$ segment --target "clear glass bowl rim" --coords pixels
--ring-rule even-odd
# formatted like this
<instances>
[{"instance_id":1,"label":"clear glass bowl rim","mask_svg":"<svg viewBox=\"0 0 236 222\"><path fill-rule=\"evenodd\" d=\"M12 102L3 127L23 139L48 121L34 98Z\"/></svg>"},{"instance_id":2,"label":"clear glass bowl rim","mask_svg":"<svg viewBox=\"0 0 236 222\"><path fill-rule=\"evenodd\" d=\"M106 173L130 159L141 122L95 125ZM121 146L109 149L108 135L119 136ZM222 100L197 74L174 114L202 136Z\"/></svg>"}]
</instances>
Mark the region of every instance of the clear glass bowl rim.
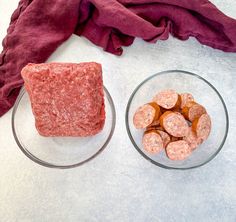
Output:
<instances>
[{"instance_id":1,"label":"clear glass bowl rim","mask_svg":"<svg viewBox=\"0 0 236 222\"><path fill-rule=\"evenodd\" d=\"M16 130L15 127L15 115L17 111L18 107L19 104L23 96L26 92L24 87L22 87L22 88L17 99L13 108L11 122L13 135L16 142L21 151L31 160L40 165L45 167L61 169L65 169L74 168L83 165L96 157L106 148L112 137L115 129L116 121L116 113L114 103L112 98L109 92L104 85L103 88L107 97L108 103L110 104L111 110L112 120L112 124L110 132L105 142L101 148L94 154L90 157L78 163L69 165L58 165L47 162L40 159L35 156L31 153L22 145L17 136Z\"/></svg>"},{"instance_id":2,"label":"clear glass bowl rim","mask_svg":"<svg viewBox=\"0 0 236 222\"><path fill-rule=\"evenodd\" d=\"M160 167L167 169L180 170L186 170L190 169L197 168L206 164L209 162L219 153L223 146L226 140L228 134L229 126L229 118L227 108L224 101L222 97L215 87L212 84L202 77L194 73L182 70L165 70L167 71L162 71L152 75L145 79L135 88L130 97L127 104L125 116L125 121L127 133L132 143L135 148L145 159L149 161L153 164ZM131 105L133 98L138 90L147 82L151 79L154 78L159 75L163 75L171 73L177 73L175 72L179 73L192 76L197 78L203 81L209 85L216 93L220 99L224 108L224 110L226 118L226 127L225 134L222 141L220 145L214 154L210 156L207 160L199 164L194 166L181 168L182 167L172 167L164 165L155 161L146 155L138 146L132 136L129 126L129 119L128 121L129 115L130 105Z\"/></svg>"}]
</instances>

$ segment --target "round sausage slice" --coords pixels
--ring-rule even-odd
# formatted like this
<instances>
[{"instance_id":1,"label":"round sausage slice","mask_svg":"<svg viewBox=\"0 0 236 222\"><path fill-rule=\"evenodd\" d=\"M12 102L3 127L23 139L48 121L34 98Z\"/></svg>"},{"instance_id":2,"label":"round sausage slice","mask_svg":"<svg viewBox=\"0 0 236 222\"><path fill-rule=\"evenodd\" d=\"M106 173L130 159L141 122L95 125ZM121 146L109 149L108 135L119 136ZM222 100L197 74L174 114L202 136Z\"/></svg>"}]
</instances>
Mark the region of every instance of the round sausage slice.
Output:
<instances>
[{"instance_id":1,"label":"round sausage slice","mask_svg":"<svg viewBox=\"0 0 236 222\"><path fill-rule=\"evenodd\" d=\"M167 111L160 117L160 125L171 135L175 137L182 137L187 135L189 130L188 124L184 117L179 113L175 112Z\"/></svg>"},{"instance_id":2,"label":"round sausage slice","mask_svg":"<svg viewBox=\"0 0 236 222\"><path fill-rule=\"evenodd\" d=\"M157 131L160 135L162 139L163 143L163 146L166 147L171 140L171 139L168 133L165 132L161 130L157 130Z\"/></svg>"},{"instance_id":3,"label":"round sausage slice","mask_svg":"<svg viewBox=\"0 0 236 222\"><path fill-rule=\"evenodd\" d=\"M157 103L157 104L165 109L171 109L179 105L180 105L180 100L179 96L174 90L170 89L166 90L161 91L154 96L153 101Z\"/></svg>"},{"instance_id":4,"label":"round sausage slice","mask_svg":"<svg viewBox=\"0 0 236 222\"><path fill-rule=\"evenodd\" d=\"M191 149L191 150L195 150L203 141L200 137L199 139L196 134L192 128L191 126L189 129L189 132L187 136L183 137L183 141L184 139L189 145Z\"/></svg>"},{"instance_id":5,"label":"round sausage slice","mask_svg":"<svg viewBox=\"0 0 236 222\"><path fill-rule=\"evenodd\" d=\"M181 95L180 93L181 103L180 107L182 110L184 106L185 107L187 103L195 101L194 100L194 99L192 95L193 94L187 93L182 93Z\"/></svg>"},{"instance_id":6,"label":"round sausage slice","mask_svg":"<svg viewBox=\"0 0 236 222\"><path fill-rule=\"evenodd\" d=\"M160 151L164 149L163 142L162 138L161 138L160 134L154 131L149 131L145 133L144 133L142 141L143 146L146 151L153 154L159 153Z\"/></svg>"},{"instance_id":7,"label":"round sausage slice","mask_svg":"<svg viewBox=\"0 0 236 222\"><path fill-rule=\"evenodd\" d=\"M193 102L189 102L183 107L182 111L182 115L183 114L185 118L192 122L194 119L199 118L202 114L206 113L206 109L201 105L197 103L192 101Z\"/></svg>"},{"instance_id":8,"label":"round sausage slice","mask_svg":"<svg viewBox=\"0 0 236 222\"><path fill-rule=\"evenodd\" d=\"M194 131L195 131L198 138L203 140L204 142L208 137L209 136L211 129L211 120L209 115L208 114L204 114L202 115L198 118L193 121L192 127Z\"/></svg>"},{"instance_id":9,"label":"round sausage slice","mask_svg":"<svg viewBox=\"0 0 236 222\"><path fill-rule=\"evenodd\" d=\"M171 142L169 143L166 148L166 152L169 159L174 160L181 160L185 159L190 155L192 151L188 143L184 140L177 140L179 141Z\"/></svg>"},{"instance_id":10,"label":"round sausage slice","mask_svg":"<svg viewBox=\"0 0 236 222\"><path fill-rule=\"evenodd\" d=\"M154 122L152 121L158 120L158 119L160 115L160 108L156 103L152 102L144 105L138 108L134 115L133 119L133 123L135 127L135 128L140 129L145 128L151 124Z\"/></svg>"}]
</instances>

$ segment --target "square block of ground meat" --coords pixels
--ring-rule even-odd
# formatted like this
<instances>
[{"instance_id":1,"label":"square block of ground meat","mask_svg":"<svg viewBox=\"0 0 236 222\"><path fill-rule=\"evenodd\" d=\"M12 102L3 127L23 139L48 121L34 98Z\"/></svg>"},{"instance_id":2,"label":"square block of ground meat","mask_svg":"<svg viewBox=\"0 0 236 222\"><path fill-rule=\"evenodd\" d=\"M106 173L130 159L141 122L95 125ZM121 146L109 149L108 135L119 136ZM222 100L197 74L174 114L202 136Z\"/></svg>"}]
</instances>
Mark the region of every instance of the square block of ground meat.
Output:
<instances>
[{"instance_id":1,"label":"square block of ground meat","mask_svg":"<svg viewBox=\"0 0 236 222\"><path fill-rule=\"evenodd\" d=\"M100 132L104 125L105 117L104 97L102 75L102 68L100 64L92 62L78 64L68 63L29 64L23 68L21 74L24 80L26 90L30 97L32 109L35 119L35 125L40 135L45 136L91 136Z\"/></svg>"}]
</instances>

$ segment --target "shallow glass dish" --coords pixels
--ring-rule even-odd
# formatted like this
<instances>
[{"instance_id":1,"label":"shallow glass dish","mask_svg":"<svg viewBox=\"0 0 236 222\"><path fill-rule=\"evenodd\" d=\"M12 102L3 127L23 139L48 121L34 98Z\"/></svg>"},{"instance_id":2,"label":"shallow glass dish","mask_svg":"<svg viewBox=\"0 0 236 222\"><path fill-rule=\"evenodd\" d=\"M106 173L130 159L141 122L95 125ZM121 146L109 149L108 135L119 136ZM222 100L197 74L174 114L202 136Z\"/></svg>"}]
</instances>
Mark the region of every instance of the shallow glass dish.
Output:
<instances>
[{"instance_id":1,"label":"shallow glass dish","mask_svg":"<svg viewBox=\"0 0 236 222\"><path fill-rule=\"evenodd\" d=\"M112 98L106 88L104 87L106 118L103 130L95 136L87 137L46 137L40 136L35 127L35 120L32 111L28 93L25 93L24 87L21 91L15 104L12 115L12 126L13 134L17 144L25 155L35 162L41 165L54 168L70 168L79 166L89 161L97 156L108 144L113 134L115 126L116 118L115 109Z\"/></svg>"},{"instance_id":2,"label":"shallow glass dish","mask_svg":"<svg viewBox=\"0 0 236 222\"><path fill-rule=\"evenodd\" d=\"M126 126L129 137L134 146L142 156L154 164L161 167L169 169L189 169L201 166L207 163L215 157L224 145L227 136L229 124L227 108L221 96L214 86L198 75L189 72L176 70L169 71L166 71L155 74L146 79L138 85L132 94L128 102L126 110ZM144 131L136 129L133 124L133 116L137 108L141 105L150 102L155 94L159 91L165 89L174 89L179 93L188 92L192 94L197 102L201 104L205 107L211 118L212 124L212 129L210 135L207 140L196 149L192 153L187 159L180 161L175 161L168 159L164 151L156 155L150 154L142 148L142 136Z\"/></svg>"}]
</instances>

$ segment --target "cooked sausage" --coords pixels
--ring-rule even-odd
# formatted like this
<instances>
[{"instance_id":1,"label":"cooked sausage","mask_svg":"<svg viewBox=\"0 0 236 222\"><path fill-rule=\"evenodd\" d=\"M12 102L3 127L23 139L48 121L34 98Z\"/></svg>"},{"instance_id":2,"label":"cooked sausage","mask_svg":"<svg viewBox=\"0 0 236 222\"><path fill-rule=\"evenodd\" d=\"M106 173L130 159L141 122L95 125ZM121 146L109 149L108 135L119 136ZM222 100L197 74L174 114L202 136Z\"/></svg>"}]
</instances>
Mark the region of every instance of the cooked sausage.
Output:
<instances>
[{"instance_id":1,"label":"cooked sausage","mask_svg":"<svg viewBox=\"0 0 236 222\"><path fill-rule=\"evenodd\" d=\"M134 126L138 129L145 129L145 132L143 136L142 142L144 150L152 154L158 153L165 148L168 158L172 160L183 160L189 156L193 150L194 150L209 136L211 128L211 120L204 107L196 102L194 100L193 96L189 93L185 93L179 94L173 90L171 89L161 91L154 96L153 101L138 108L133 117Z\"/></svg>"},{"instance_id":2,"label":"cooked sausage","mask_svg":"<svg viewBox=\"0 0 236 222\"><path fill-rule=\"evenodd\" d=\"M181 103L180 107L182 110L184 106L185 107L187 103L195 101L194 100L194 99L192 95L193 94L187 93L182 93L181 95L180 93Z\"/></svg>"},{"instance_id":3,"label":"cooked sausage","mask_svg":"<svg viewBox=\"0 0 236 222\"><path fill-rule=\"evenodd\" d=\"M194 119L199 118L202 114L206 113L206 109L201 105L193 101L192 102L188 102L184 107L182 110L182 113L186 119L192 122Z\"/></svg>"},{"instance_id":4,"label":"cooked sausage","mask_svg":"<svg viewBox=\"0 0 236 222\"><path fill-rule=\"evenodd\" d=\"M171 140L169 134L161 130L156 130L160 135L162 139L163 143L163 146L166 147Z\"/></svg>"},{"instance_id":5,"label":"cooked sausage","mask_svg":"<svg viewBox=\"0 0 236 222\"><path fill-rule=\"evenodd\" d=\"M189 129L187 121L184 118L180 113L169 111L168 111L161 115L160 120L160 125L171 135L175 137L182 137L187 135Z\"/></svg>"},{"instance_id":6,"label":"cooked sausage","mask_svg":"<svg viewBox=\"0 0 236 222\"><path fill-rule=\"evenodd\" d=\"M171 142L176 142L174 141L182 140L182 137L177 137L171 136Z\"/></svg>"},{"instance_id":7,"label":"cooked sausage","mask_svg":"<svg viewBox=\"0 0 236 222\"><path fill-rule=\"evenodd\" d=\"M148 131L155 130L159 130L163 128L159 125L151 125L146 128L146 132Z\"/></svg>"},{"instance_id":8,"label":"cooked sausage","mask_svg":"<svg viewBox=\"0 0 236 222\"><path fill-rule=\"evenodd\" d=\"M200 137L199 139L196 134L192 128L191 126L189 129L189 132L187 136L183 137L183 141L184 139L189 145L191 149L191 150L195 150L203 141Z\"/></svg>"},{"instance_id":9,"label":"cooked sausage","mask_svg":"<svg viewBox=\"0 0 236 222\"><path fill-rule=\"evenodd\" d=\"M153 154L159 153L164 147L163 145L163 141L159 133L158 133L154 130L152 131L148 131L144 133L142 141L143 146L146 151Z\"/></svg>"},{"instance_id":10,"label":"cooked sausage","mask_svg":"<svg viewBox=\"0 0 236 222\"><path fill-rule=\"evenodd\" d=\"M151 126L153 125L149 126L146 128L146 132L150 131L157 130L158 126Z\"/></svg>"},{"instance_id":11,"label":"cooked sausage","mask_svg":"<svg viewBox=\"0 0 236 222\"><path fill-rule=\"evenodd\" d=\"M152 102L144 105L138 108L134 115L133 120L134 126L138 129L146 128L147 126L151 125L154 121L158 120L158 119L160 115L160 108L156 103Z\"/></svg>"},{"instance_id":12,"label":"cooked sausage","mask_svg":"<svg viewBox=\"0 0 236 222\"><path fill-rule=\"evenodd\" d=\"M211 129L211 120L209 115L208 114L204 114L202 115L198 118L193 121L192 126L193 130L195 131L198 138L203 140L204 142L207 139L210 133Z\"/></svg>"},{"instance_id":13,"label":"cooked sausage","mask_svg":"<svg viewBox=\"0 0 236 222\"><path fill-rule=\"evenodd\" d=\"M190 155L192 151L188 143L184 140L177 140L179 141L171 142L169 143L166 148L166 152L169 159L174 160L181 160L185 159Z\"/></svg>"},{"instance_id":14,"label":"cooked sausage","mask_svg":"<svg viewBox=\"0 0 236 222\"><path fill-rule=\"evenodd\" d=\"M148 126L151 127L155 127L160 126L160 122L158 118L157 120L155 120Z\"/></svg>"},{"instance_id":15,"label":"cooked sausage","mask_svg":"<svg viewBox=\"0 0 236 222\"><path fill-rule=\"evenodd\" d=\"M165 90L161 91L154 96L153 101L157 103L160 106L165 109L170 109L181 106L180 105L180 100L181 100L178 94L173 90L169 89L170 90Z\"/></svg>"}]
</instances>

